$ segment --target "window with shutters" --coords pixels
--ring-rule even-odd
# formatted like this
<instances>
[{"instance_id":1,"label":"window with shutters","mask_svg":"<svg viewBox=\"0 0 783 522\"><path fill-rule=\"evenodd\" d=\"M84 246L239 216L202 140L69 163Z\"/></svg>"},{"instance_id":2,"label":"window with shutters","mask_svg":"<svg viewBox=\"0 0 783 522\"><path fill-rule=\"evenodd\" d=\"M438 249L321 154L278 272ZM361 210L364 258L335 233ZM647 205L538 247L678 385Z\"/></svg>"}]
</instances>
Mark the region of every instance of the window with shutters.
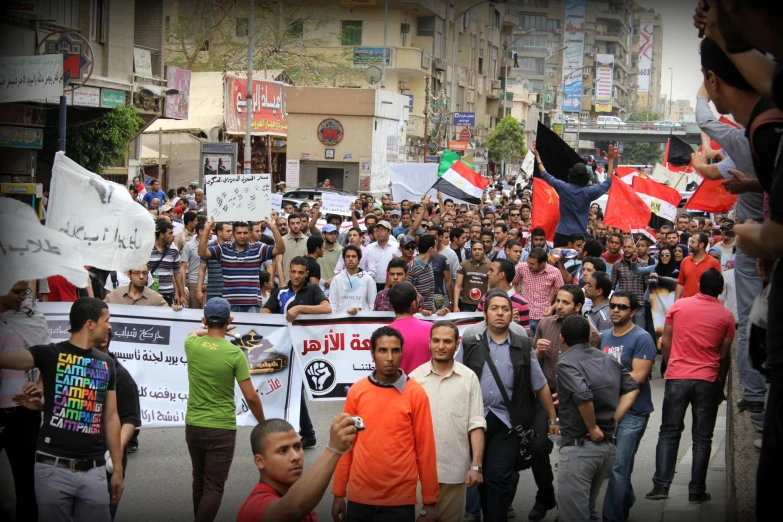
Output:
<instances>
[{"instance_id":1,"label":"window with shutters","mask_svg":"<svg viewBox=\"0 0 783 522\"><path fill-rule=\"evenodd\" d=\"M100 43L105 43L106 39L107 21L107 8L108 0L91 0L90 36L91 40Z\"/></svg>"},{"instance_id":2,"label":"window with shutters","mask_svg":"<svg viewBox=\"0 0 783 522\"><path fill-rule=\"evenodd\" d=\"M341 41L341 45L348 46L360 46L362 38L362 21L342 21Z\"/></svg>"}]
</instances>

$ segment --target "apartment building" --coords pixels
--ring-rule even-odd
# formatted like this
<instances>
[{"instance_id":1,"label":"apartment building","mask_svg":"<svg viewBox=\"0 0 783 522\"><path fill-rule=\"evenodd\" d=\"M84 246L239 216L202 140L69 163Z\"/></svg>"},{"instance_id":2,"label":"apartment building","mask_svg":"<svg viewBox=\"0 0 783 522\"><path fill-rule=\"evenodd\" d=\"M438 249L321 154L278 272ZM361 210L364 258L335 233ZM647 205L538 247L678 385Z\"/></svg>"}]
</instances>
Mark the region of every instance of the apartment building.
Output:
<instances>
[{"instance_id":1,"label":"apartment building","mask_svg":"<svg viewBox=\"0 0 783 522\"><path fill-rule=\"evenodd\" d=\"M77 57L81 66L79 88L66 94L66 120L69 127L102 117L110 108L132 102L146 125L163 115L165 93L161 90L166 81L160 56L163 30L163 3L155 0L104 1L98 0L37 0L33 2L10 2L0 9L0 56L32 56L44 53L49 43L60 49L67 48L69 56ZM23 127L29 135L38 134L42 138L0 147L0 180L20 175L21 180L49 184L52 157L38 157L37 151L42 147L44 130L57 132L59 96L46 99L28 100L16 105L22 109L7 113L34 115L21 120L4 118L1 131ZM138 175L140 139L129 144L130 154L118 164L105 166L103 175L124 183L128 176ZM142 55L145 59L143 65L137 61Z\"/></svg>"},{"instance_id":2,"label":"apartment building","mask_svg":"<svg viewBox=\"0 0 783 522\"><path fill-rule=\"evenodd\" d=\"M631 64L637 75L637 92L632 113L644 114L649 113L657 113L663 117L664 113L661 101L662 56L664 30L662 16L651 9L645 9L634 3L633 10L633 35Z\"/></svg>"},{"instance_id":3,"label":"apartment building","mask_svg":"<svg viewBox=\"0 0 783 522\"><path fill-rule=\"evenodd\" d=\"M694 121L695 111L691 105L691 101L686 99L679 100L672 100L671 106L666 106L666 114L671 121Z\"/></svg>"}]
</instances>

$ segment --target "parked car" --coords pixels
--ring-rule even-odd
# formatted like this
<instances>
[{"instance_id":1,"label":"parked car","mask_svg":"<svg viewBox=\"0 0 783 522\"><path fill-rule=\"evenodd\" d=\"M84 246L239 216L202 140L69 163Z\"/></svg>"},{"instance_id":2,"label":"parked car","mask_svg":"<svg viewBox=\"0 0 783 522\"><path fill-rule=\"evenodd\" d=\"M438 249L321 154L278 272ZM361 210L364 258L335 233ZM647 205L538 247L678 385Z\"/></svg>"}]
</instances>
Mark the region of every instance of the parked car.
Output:
<instances>
[{"instance_id":1,"label":"parked car","mask_svg":"<svg viewBox=\"0 0 783 522\"><path fill-rule=\"evenodd\" d=\"M615 116L598 116L596 122L598 127L625 127L626 123L622 121L619 117Z\"/></svg>"}]
</instances>

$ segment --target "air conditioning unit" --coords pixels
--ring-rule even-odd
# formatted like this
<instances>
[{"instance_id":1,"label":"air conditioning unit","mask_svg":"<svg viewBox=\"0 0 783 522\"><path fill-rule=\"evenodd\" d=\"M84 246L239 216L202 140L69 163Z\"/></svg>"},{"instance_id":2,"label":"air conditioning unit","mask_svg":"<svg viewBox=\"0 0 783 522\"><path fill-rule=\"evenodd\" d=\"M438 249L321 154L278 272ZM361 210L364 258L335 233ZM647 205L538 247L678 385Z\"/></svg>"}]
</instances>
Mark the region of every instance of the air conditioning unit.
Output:
<instances>
[{"instance_id":1,"label":"air conditioning unit","mask_svg":"<svg viewBox=\"0 0 783 522\"><path fill-rule=\"evenodd\" d=\"M555 72L551 72L550 71L549 76L553 78L554 76L555 78Z\"/></svg>"},{"instance_id":2,"label":"air conditioning unit","mask_svg":"<svg viewBox=\"0 0 783 522\"><path fill-rule=\"evenodd\" d=\"M559 35L560 33L561 35L561 29L556 29L555 28L554 33Z\"/></svg>"},{"instance_id":3,"label":"air conditioning unit","mask_svg":"<svg viewBox=\"0 0 783 522\"><path fill-rule=\"evenodd\" d=\"M437 71L445 71L446 69L446 62L444 58L439 58L435 57L437 58L433 58L432 62L433 66L433 69Z\"/></svg>"},{"instance_id":4,"label":"air conditioning unit","mask_svg":"<svg viewBox=\"0 0 783 522\"><path fill-rule=\"evenodd\" d=\"M402 23L401 26L401 33L404 34L408 34L410 31L410 24L406 23Z\"/></svg>"},{"instance_id":5,"label":"air conditioning unit","mask_svg":"<svg viewBox=\"0 0 783 522\"><path fill-rule=\"evenodd\" d=\"M590 78L590 74L583 74L583 79L588 79Z\"/></svg>"},{"instance_id":6,"label":"air conditioning unit","mask_svg":"<svg viewBox=\"0 0 783 522\"><path fill-rule=\"evenodd\" d=\"M400 90L409 90L407 82L403 81L399 81L398 84L399 91Z\"/></svg>"}]
</instances>

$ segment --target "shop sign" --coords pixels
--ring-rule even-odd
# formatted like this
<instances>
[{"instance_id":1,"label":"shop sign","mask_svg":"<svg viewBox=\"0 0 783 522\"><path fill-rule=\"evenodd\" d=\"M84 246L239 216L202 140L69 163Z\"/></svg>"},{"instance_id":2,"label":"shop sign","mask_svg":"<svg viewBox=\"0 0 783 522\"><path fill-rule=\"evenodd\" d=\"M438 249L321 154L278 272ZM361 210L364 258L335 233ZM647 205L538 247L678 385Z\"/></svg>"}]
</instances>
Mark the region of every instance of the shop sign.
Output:
<instances>
[{"instance_id":1,"label":"shop sign","mask_svg":"<svg viewBox=\"0 0 783 522\"><path fill-rule=\"evenodd\" d=\"M337 120L329 118L322 121L317 128L317 135L320 142L325 145L329 146L333 146L341 142L344 136L344 132L342 124Z\"/></svg>"}]
</instances>

